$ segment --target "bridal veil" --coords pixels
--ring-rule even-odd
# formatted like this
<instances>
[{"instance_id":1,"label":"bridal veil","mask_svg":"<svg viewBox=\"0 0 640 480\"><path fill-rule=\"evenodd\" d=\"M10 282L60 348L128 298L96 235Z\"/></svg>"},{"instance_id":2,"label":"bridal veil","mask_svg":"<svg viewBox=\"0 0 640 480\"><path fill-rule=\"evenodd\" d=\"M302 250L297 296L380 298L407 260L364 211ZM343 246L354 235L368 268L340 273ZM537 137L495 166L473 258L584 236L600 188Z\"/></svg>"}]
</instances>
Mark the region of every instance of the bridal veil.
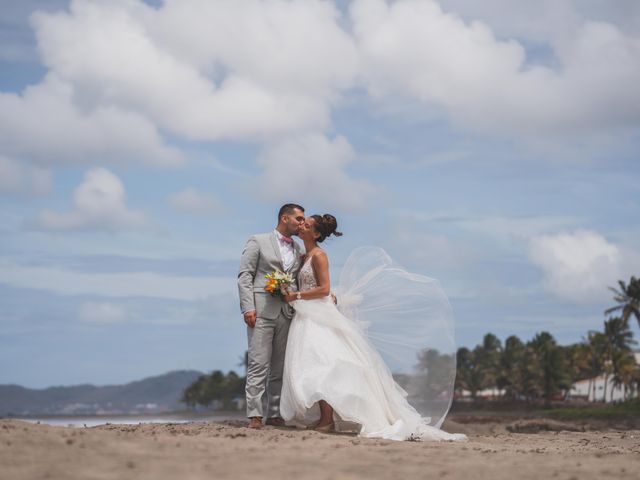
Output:
<instances>
[{"instance_id":1,"label":"bridal veil","mask_svg":"<svg viewBox=\"0 0 640 480\"><path fill-rule=\"evenodd\" d=\"M341 313L362 331L381 356L398 384L406 391L408 401L431 426L440 427L450 407L453 395L456 367L453 311L448 299L437 280L421 275L409 272L393 261L383 249L375 247L361 247L354 250L347 260L341 272L337 294Z\"/></svg>"}]
</instances>

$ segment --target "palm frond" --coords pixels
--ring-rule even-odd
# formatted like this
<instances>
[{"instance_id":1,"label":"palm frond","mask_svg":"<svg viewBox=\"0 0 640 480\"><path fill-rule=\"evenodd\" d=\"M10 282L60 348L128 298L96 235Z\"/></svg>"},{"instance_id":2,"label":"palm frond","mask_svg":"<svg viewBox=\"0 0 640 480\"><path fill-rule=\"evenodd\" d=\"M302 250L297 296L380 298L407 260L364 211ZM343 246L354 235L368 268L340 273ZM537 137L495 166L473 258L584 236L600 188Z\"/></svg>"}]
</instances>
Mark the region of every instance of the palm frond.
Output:
<instances>
[{"instance_id":1,"label":"palm frond","mask_svg":"<svg viewBox=\"0 0 640 480\"><path fill-rule=\"evenodd\" d=\"M623 309L624 307L624 305L617 305L619 306L612 307L606 310L605 310L604 314L607 315L617 310Z\"/></svg>"}]
</instances>

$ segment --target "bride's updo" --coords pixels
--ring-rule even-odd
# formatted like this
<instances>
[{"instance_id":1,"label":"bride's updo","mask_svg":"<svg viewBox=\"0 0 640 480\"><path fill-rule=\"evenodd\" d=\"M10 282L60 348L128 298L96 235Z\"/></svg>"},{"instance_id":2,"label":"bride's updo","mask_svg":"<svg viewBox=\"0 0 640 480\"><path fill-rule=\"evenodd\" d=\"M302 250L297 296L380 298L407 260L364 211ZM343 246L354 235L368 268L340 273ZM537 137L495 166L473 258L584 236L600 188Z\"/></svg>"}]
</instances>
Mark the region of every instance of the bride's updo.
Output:
<instances>
[{"instance_id":1,"label":"bride's updo","mask_svg":"<svg viewBox=\"0 0 640 480\"><path fill-rule=\"evenodd\" d=\"M328 237L331 235L338 236L336 237L343 236L341 232L337 231L337 222L336 218L332 215L328 214L321 215L312 215L311 218L313 218L315 222L314 226L316 231L321 236L316 240L320 243L324 241Z\"/></svg>"}]
</instances>

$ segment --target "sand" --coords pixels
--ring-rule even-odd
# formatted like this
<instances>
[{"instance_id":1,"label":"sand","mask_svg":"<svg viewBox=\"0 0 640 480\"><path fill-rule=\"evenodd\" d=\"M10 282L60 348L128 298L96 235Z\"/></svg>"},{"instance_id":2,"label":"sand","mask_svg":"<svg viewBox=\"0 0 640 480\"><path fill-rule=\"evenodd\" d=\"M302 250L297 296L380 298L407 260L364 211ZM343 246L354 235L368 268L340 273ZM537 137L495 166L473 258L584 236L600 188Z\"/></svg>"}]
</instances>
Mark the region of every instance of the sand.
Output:
<instances>
[{"instance_id":1,"label":"sand","mask_svg":"<svg viewBox=\"0 0 640 480\"><path fill-rule=\"evenodd\" d=\"M398 442L361 438L344 434L323 434L313 431L268 427L258 431L247 429L241 421L214 423L109 425L87 428L55 427L16 420L0 420L0 477L4 480L65 479L148 479L153 480L176 479L416 479L428 478L461 479L516 479L539 478L568 479L640 479L640 429L625 430L609 427L593 430L590 425L555 422L546 419L498 421L460 417L459 422L446 421L445 430L466 433L468 442L442 443Z\"/></svg>"}]
</instances>

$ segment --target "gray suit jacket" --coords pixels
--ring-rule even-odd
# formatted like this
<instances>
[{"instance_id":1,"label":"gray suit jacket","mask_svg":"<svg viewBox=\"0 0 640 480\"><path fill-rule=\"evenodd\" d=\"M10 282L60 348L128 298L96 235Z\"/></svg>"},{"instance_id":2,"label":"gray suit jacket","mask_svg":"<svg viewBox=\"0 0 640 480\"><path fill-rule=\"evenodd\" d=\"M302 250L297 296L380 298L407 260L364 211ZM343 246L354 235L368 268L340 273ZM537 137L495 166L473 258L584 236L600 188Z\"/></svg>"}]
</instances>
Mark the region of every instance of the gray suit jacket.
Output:
<instances>
[{"instance_id":1,"label":"gray suit jacket","mask_svg":"<svg viewBox=\"0 0 640 480\"><path fill-rule=\"evenodd\" d=\"M275 270L284 271L280 250L275 232L258 234L249 238L242 253L238 278L238 284L241 313L256 310L258 318L275 319L281 312L288 318L293 317L293 310L291 306L277 297L272 296L264 290L266 283L265 276ZM285 272L291 274L294 279L293 291L297 289L297 275L301 265L301 248L294 240L294 264Z\"/></svg>"}]
</instances>

